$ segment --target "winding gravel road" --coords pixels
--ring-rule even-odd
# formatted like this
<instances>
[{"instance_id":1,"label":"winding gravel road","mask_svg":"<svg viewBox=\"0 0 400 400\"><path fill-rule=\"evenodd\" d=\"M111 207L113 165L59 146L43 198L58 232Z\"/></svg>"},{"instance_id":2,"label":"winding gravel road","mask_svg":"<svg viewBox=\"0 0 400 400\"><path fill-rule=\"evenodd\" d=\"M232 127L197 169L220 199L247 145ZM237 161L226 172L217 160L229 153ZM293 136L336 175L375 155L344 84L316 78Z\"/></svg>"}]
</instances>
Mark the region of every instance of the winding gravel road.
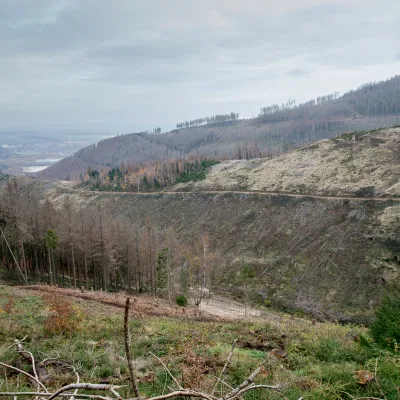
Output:
<instances>
[{"instance_id":1,"label":"winding gravel road","mask_svg":"<svg viewBox=\"0 0 400 400\"><path fill-rule=\"evenodd\" d=\"M198 194L202 194L221 195L226 194L249 195L259 196L280 197L304 198L308 198L343 201L343 200L364 202L369 201L385 202L387 201L400 202L400 197L366 197L344 196L322 195L308 194L304 194L281 192L247 191L223 190L199 191L170 191L148 192L125 192L103 191L98 191L74 188L72 187L73 183L66 181L56 181L56 184L67 190L86 193L97 194L104 194L121 195L125 196L127 195L138 196L157 195L174 196L172 195L188 196Z\"/></svg>"}]
</instances>

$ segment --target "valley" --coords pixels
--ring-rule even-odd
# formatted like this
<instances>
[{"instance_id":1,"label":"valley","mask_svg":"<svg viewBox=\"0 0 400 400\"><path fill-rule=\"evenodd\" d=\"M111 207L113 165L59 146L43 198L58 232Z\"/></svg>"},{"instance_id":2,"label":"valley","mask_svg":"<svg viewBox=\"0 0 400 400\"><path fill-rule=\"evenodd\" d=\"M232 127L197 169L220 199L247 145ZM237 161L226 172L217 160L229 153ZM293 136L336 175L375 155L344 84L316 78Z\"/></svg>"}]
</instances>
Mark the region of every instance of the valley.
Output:
<instances>
[{"instance_id":1,"label":"valley","mask_svg":"<svg viewBox=\"0 0 400 400\"><path fill-rule=\"evenodd\" d=\"M101 188L81 187L74 181L31 180L14 187L10 183L4 193L5 217L21 219L21 229L42 232L42 236L55 227L55 235L61 236L59 269L53 274L67 274L74 284L120 290L135 286L154 293L157 285L163 285L162 296L175 296L182 288L182 275L189 264L197 273L189 279L199 280L203 273L205 282L200 285L217 294L228 296L250 305L266 305L277 309L304 313L321 320L340 320L349 322L370 323L384 288L399 278L399 225L400 127L366 132L345 134L337 138L320 141L272 159L225 161L209 167L203 179L174 185L150 192L114 192ZM38 269L43 271L42 279L49 279L45 271L46 256L37 244L40 257L32 263L32 279L37 279ZM162 282L156 284L158 262L172 264ZM29 222L29 212L36 216L36 222ZM25 218L16 215L27 207ZM85 239L83 246L77 238L82 235ZM76 269L71 277L71 262ZM27 204L27 197L35 200Z\"/></svg>"},{"instance_id":2,"label":"valley","mask_svg":"<svg viewBox=\"0 0 400 400\"><path fill-rule=\"evenodd\" d=\"M37 132L0 131L0 169L2 172L14 175L35 174L43 170L60 161L64 158L72 155L79 150L108 136L101 134L73 134L57 134Z\"/></svg>"},{"instance_id":3,"label":"valley","mask_svg":"<svg viewBox=\"0 0 400 400\"><path fill-rule=\"evenodd\" d=\"M29 385L6 373L30 354L59 358L63 361L39 370L54 378L40 382L46 390L90 389L88 396L104 400L127 398L131 389L120 385L132 379L126 364L130 357L123 352L122 312L131 317L129 326L134 337L131 346L138 391L153 400L185 396L217 400L234 400L237 390L244 390L243 398L254 400L269 399L397 399L399 387L397 330L391 324L398 319L399 294L395 289L400 277L400 127L393 127L364 132L352 132L306 145L274 157L232 160L171 161L137 171L122 168L91 170L80 181L2 175L0 202L1 256L0 280L8 285L0 285L0 353L6 380L0 383L0 396L36 394ZM15 352L11 345L13 341L28 350ZM74 384L75 378L92 383L81 386ZM130 312L125 303L128 295L132 301ZM106 397L104 391L110 390L113 397Z\"/></svg>"},{"instance_id":4,"label":"valley","mask_svg":"<svg viewBox=\"0 0 400 400\"><path fill-rule=\"evenodd\" d=\"M142 227L151 222L162 238L170 228L184 246L189 246L205 234L209 235L214 251L222 257L213 284L216 291L244 300L250 297L252 302L266 302L278 308L309 313L315 317L367 323L373 314L373 310L384 287L399 278L399 188L400 164L397 157L400 152L400 128L389 128L370 132L346 134L337 138L314 143L271 160L256 159L222 162L210 168L205 179L194 182L182 183L151 193L141 192L125 193L75 188L73 182L50 182L46 184L46 196L55 205L60 205L68 199L87 208L107 209L116 218L121 218ZM249 275L245 280L244 271Z\"/></svg>"},{"instance_id":5,"label":"valley","mask_svg":"<svg viewBox=\"0 0 400 400\"><path fill-rule=\"evenodd\" d=\"M164 187L144 186L166 172L161 166L153 176L144 170L141 185L123 186L126 178L119 168L108 173L91 171L88 182L3 176L0 201L1 259L0 279L8 285L0 285L0 353L7 380L0 384L0 396L35 394L30 386L7 374L31 348L38 360L44 347L47 357L59 357L63 362L44 369L53 379L42 386L47 390L90 389L87 396L108 400L129 396L131 390L120 385L131 380L124 348L122 312L131 317L130 327L133 338L131 346L138 391L152 400L185 396L217 400L232 400L240 386L245 399L376 399L397 400L399 387L397 329L391 322L399 319L400 292L395 288L400 276L400 204L399 181L400 127L394 127L365 132L353 132L307 145L276 157L183 164L164 164L180 168ZM28 350L16 353L10 345L13 341ZM92 383L81 386L74 384L75 377ZM128 295L132 301L130 312L125 303ZM103 396L108 389L114 397Z\"/></svg>"}]
</instances>

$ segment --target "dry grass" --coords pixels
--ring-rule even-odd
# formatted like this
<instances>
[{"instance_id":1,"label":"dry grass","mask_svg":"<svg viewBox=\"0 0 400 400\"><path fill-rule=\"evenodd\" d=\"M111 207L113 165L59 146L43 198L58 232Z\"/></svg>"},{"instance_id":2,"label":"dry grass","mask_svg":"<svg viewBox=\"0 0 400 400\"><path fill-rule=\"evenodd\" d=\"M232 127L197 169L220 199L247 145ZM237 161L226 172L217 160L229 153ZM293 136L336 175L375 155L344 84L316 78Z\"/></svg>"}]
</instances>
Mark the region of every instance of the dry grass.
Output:
<instances>
[{"instance_id":1,"label":"dry grass","mask_svg":"<svg viewBox=\"0 0 400 400\"><path fill-rule=\"evenodd\" d=\"M362 134L344 135L338 139L324 140L291 152L270 160L232 161L225 162L213 167L206 180L192 184L193 188L205 190L217 189L230 190L239 189L272 192L301 193L308 194L341 196L358 195L365 195L366 188L374 188L375 194L379 196L400 196L400 161L398 155L400 151L400 128L390 128Z\"/></svg>"}]
</instances>

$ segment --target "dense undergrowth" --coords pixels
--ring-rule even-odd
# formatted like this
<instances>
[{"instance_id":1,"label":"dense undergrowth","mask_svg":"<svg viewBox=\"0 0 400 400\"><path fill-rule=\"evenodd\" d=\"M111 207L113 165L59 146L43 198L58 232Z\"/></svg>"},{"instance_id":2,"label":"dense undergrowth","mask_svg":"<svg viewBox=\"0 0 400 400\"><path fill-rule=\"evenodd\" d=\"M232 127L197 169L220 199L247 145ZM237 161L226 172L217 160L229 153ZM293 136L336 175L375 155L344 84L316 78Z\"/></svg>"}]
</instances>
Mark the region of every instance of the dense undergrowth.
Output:
<instances>
[{"instance_id":1,"label":"dense undergrowth","mask_svg":"<svg viewBox=\"0 0 400 400\"><path fill-rule=\"evenodd\" d=\"M240 339L224 381L234 387L243 381L262 361L265 365L264 372L256 379L260 383L284 383L283 394L289 399L327 399L384 398L394 400L399 398L400 374L400 354L392 350L384 350L373 343L366 328L355 326L343 326L332 323L317 324L303 323L287 318L278 325L273 325L266 322L245 322L231 323L195 321L183 318L160 318L144 316L130 321L132 341L131 347L142 393L149 396L166 392L174 383L150 352L161 358L183 386L211 392L215 382L215 377L219 375L235 339ZM28 335L24 347L32 351L37 359L59 356L61 360L75 366L81 377L81 382L128 384L128 372L124 353L123 334L123 311L92 302L82 301L72 303L56 294L43 296L7 286L0 286L0 361L27 368L12 346L13 340ZM24 378L5 370L0 373L0 392L14 390L27 391L32 389ZM75 377L67 371L55 372L49 386L57 387L74 381ZM279 399L280 395L270 392L253 391L245 395L244 400ZM376 374L377 379L361 386L354 375L357 370L368 370ZM269 349L284 347L288 357L278 360L270 354ZM125 398L132 395L127 387L120 392ZM231 390L219 385L216 394ZM259 342L266 346L264 351L257 350Z\"/></svg>"}]
</instances>

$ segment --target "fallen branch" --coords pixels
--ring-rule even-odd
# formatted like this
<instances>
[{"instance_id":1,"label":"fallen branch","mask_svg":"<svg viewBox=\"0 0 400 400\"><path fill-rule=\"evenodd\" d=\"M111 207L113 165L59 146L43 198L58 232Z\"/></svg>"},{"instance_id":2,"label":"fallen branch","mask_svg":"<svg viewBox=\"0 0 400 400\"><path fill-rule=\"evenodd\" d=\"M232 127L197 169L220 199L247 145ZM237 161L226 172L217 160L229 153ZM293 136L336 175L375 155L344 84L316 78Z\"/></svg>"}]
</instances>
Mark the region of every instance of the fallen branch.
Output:
<instances>
[{"instance_id":1,"label":"fallen branch","mask_svg":"<svg viewBox=\"0 0 400 400\"><path fill-rule=\"evenodd\" d=\"M163 400L170 399L172 398L181 396L182 397L191 397L204 399L209 400L220 400L214 396L203 393L190 390L187 390L183 389L181 390L175 391L167 394L150 398L147 400ZM130 399L133 400L135 399Z\"/></svg>"},{"instance_id":2,"label":"fallen branch","mask_svg":"<svg viewBox=\"0 0 400 400\"><path fill-rule=\"evenodd\" d=\"M346 394L348 396L353 400L385 400L385 399L373 397L356 397L347 392L339 390L338 392L341 393Z\"/></svg>"},{"instance_id":3,"label":"fallen branch","mask_svg":"<svg viewBox=\"0 0 400 400\"><path fill-rule=\"evenodd\" d=\"M112 388L115 392L115 390L124 386L116 386L105 384L99 384L83 383L75 384L77 383L73 384L70 384L65 386L61 388L50 396L47 400L52 400L58 396L62 393L67 391L70 390L80 389L85 390L104 390L111 391ZM118 394L119 397L116 398L121 398Z\"/></svg>"},{"instance_id":4,"label":"fallen branch","mask_svg":"<svg viewBox=\"0 0 400 400\"><path fill-rule=\"evenodd\" d=\"M42 383L37 379L28 373L17 368L1 362L0 364L15 370L23 374L36 381L46 392L0 392L0 396L24 396L28 395L37 396L45 396L48 400L52 400L59 396L74 399L84 398L102 400L123 400L121 395L116 390L122 387L106 384L79 383L79 376L74 367L68 366L74 370L78 383L66 385L53 393L49 393ZM288 399L279 391L284 387L281 385L254 385L254 378L262 371L262 364L240 385L225 396L221 397L217 397L212 394L210 394L182 388L169 370L160 358L151 353L164 367L170 375L174 381L179 387L179 389L163 395L147 398L149 400L165 400L180 397L205 399L206 400L233 400L240 397L249 390L268 389L276 392L285 399ZM109 397L94 395L78 394L78 389L87 390L99 390L110 391L114 397ZM136 396L132 400L144 400L144 397ZM73 389L74 393L64 393ZM216 378L220 381L222 379ZM233 353L233 347L231 353Z\"/></svg>"},{"instance_id":5,"label":"fallen branch","mask_svg":"<svg viewBox=\"0 0 400 400\"><path fill-rule=\"evenodd\" d=\"M28 377L38 384L44 391L48 393L48 391L46 387L38 380L35 377L28 373L20 369L2 362L0 362L0 365L4 365L3 366L14 370Z\"/></svg>"},{"instance_id":6,"label":"fallen branch","mask_svg":"<svg viewBox=\"0 0 400 400\"><path fill-rule=\"evenodd\" d=\"M169 393L149 398L147 397L140 397L138 386L134 372L133 363L130 351L129 320L129 314L130 298L127 298L125 307L124 324L124 337L126 356L135 397L128 400L164 400L176 398L194 398L206 400L233 400L239 398L247 392L251 390L267 389L272 390L286 400L288 399L280 392L284 385L271 385L255 384L254 380L262 370L263 366L262 364L253 372L237 387L233 388L223 381L223 377L231 361L236 344L236 340L233 344L225 364L219 376L211 394L183 388L162 360L154 354L150 352L162 365L178 387L178 389L173 389L169 388ZM61 366L67 367L75 373L76 379L76 383L64 386L51 394L40 380L40 375L37 370L36 366L39 365L44 369L43 364L46 362L51 363L55 362L54 359L49 359L37 364L32 353L23 349L22 343L24 339L14 341L18 352L27 360L32 364L34 376L20 369L4 363L0 362L1 365L14 370L26 376L36 383L38 387L42 388L45 392L0 392L0 396L11 396L16 400L18 396L30 396L43 397L47 400L52 400L58 397L69 398L69 400L91 399L102 400L123 400L122 396L118 393L117 389L124 387L107 384L80 383L80 377L76 370L73 366L65 364ZM218 382L227 386L232 390L224 396L218 397L214 395ZM87 394L79 394L78 390L99 391L109 391L113 397Z\"/></svg>"},{"instance_id":7,"label":"fallen branch","mask_svg":"<svg viewBox=\"0 0 400 400\"><path fill-rule=\"evenodd\" d=\"M72 369L76 376L77 380L76 379L76 384L79 384L80 382L80 377L78 373L75 368L76 367L71 366L70 368ZM77 395L79 389L77 389L79 388L75 389L74 393L70 398L70 400L74 400L76 395Z\"/></svg>"},{"instance_id":8,"label":"fallen branch","mask_svg":"<svg viewBox=\"0 0 400 400\"><path fill-rule=\"evenodd\" d=\"M213 395L215 392L218 386L219 381L220 382L223 382L223 377L227 368L229 365L231 361L232 356L237 343L237 340L235 340L232 345L232 347L229 354L226 362L219 376L211 394Z\"/></svg>"},{"instance_id":9,"label":"fallen branch","mask_svg":"<svg viewBox=\"0 0 400 400\"><path fill-rule=\"evenodd\" d=\"M17 349L17 352L27 361L31 364L34 376L35 376L36 381L39 381L46 380L48 377L47 371L42 362L36 362L34 357L32 353L28 351L24 350L23 345L24 340L28 337L26 335L24 338L20 340L16 339L15 338L14 343Z\"/></svg>"},{"instance_id":10,"label":"fallen branch","mask_svg":"<svg viewBox=\"0 0 400 400\"><path fill-rule=\"evenodd\" d=\"M53 395L53 393L31 392L0 392L0 396L14 396L12 397L19 396L38 396L47 397ZM97 395L82 394L78 394L77 398L78 397L81 398L85 398L103 400L116 400L113 398ZM62 393L57 396L60 397L69 397L75 395L72 393Z\"/></svg>"},{"instance_id":11,"label":"fallen branch","mask_svg":"<svg viewBox=\"0 0 400 400\"><path fill-rule=\"evenodd\" d=\"M162 364L164 368L171 377L178 387L179 389L183 389L182 387L170 371L165 364L161 359L151 352L148 352L153 356Z\"/></svg>"},{"instance_id":12,"label":"fallen branch","mask_svg":"<svg viewBox=\"0 0 400 400\"><path fill-rule=\"evenodd\" d=\"M226 396L225 395L224 399L233 399L237 397L239 393L243 393L243 389L253 384L253 382L256 376L260 373L262 369L262 365L260 365L244 382Z\"/></svg>"}]
</instances>

